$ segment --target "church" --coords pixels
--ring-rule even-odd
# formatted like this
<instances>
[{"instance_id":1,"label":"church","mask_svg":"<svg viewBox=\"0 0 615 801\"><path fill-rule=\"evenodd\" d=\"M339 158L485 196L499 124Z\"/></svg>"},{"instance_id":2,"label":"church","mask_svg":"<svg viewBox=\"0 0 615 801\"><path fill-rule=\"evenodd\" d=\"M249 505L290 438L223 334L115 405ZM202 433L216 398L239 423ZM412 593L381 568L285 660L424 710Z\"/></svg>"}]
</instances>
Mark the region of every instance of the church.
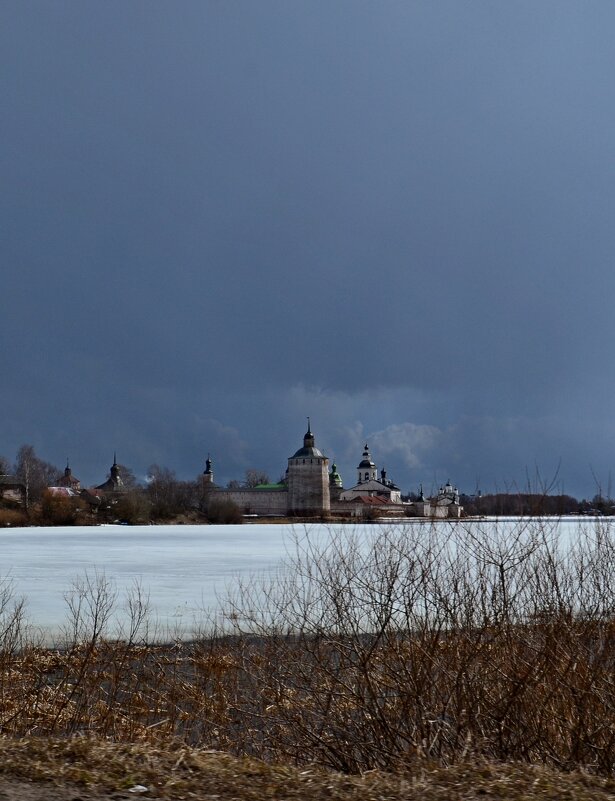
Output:
<instances>
[{"instance_id":1,"label":"church","mask_svg":"<svg viewBox=\"0 0 615 801\"><path fill-rule=\"evenodd\" d=\"M363 452L363 457L358 467L358 481L355 486L340 493L339 500L344 501L352 501L362 497L375 497L384 499L393 504L402 504L401 491L386 475L386 470L382 469L378 478L377 468L371 457L367 442Z\"/></svg>"}]
</instances>

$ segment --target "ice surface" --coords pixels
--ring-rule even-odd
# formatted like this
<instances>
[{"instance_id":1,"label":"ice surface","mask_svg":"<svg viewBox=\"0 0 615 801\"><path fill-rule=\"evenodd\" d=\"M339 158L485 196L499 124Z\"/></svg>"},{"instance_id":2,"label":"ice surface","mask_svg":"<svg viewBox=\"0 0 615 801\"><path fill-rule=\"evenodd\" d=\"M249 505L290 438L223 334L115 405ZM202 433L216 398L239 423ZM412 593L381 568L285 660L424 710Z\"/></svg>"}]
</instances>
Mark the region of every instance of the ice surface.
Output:
<instances>
[{"instance_id":1,"label":"ice surface","mask_svg":"<svg viewBox=\"0 0 615 801\"><path fill-rule=\"evenodd\" d=\"M290 527L276 525L211 526L116 526L0 529L0 577L11 579L16 595L27 599L27 616L32 623L48 631L57 632L67 617L66 595L76 579L103 574L116 586L119 603L136 580L149 595L152 613L163 629L189 634L206 616L204 612L217 606L217 593L222 593L241 576L263 573L278 567L285 553L286 544L291 536ZM315 527L296 527L300 534Z\"/></svg>"},{"instance_id":2,"label":"ice surface","mask_svg":"<svg viewBox=\"0 0 615 801\"><path fill-rule=\"evenodd\" d=\"M44 630L47 638L56 636L67 617L66 595L75 580L86 575L103 574L117 587L119 603L136 580L149 595L152 613L162 631L188 637L207 621L206 611L218 607L217 598L242 577L277 570L288 551L294 550L293 541L308 536L321 540L329 538L331 529L323 525L302 526L250 524L241 526L121 526L0 529L0 577L12 580L16 594L27 599L27 616L32 623ZM496 525L492 520L475 523L477 535L482 537ZM567 520L554 525L572 531L579 522ZM416 527L418 522L406 521L400 525ZM517 525L500 521L497 526ZM369 530L370 526L362 525L361 532Z\"/></svg>"}]
</instances>

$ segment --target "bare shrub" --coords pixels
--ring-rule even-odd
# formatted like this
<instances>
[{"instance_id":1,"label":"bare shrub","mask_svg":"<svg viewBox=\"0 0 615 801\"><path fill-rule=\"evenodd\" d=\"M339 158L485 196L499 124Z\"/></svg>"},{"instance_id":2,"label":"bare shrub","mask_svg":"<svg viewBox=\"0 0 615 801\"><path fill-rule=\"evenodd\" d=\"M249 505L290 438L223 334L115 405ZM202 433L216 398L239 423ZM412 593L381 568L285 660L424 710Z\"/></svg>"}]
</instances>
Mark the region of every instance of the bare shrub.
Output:
<instances>
[{"instance_id":1,"label":"bare shrub","mask_svg":"<svg viewBox=\"0 0 615 801\"><path fill-rule=\"evenodd\" d=\"M56 495L48 489L43 492L40 504L40 509L35 518L40 525L63 526L74 524L79 512L83 510L85 505L81 499L72 497L68 497L61 495Z\"/></svg>"},{"instance_id":2,"label":"bare shrub","mask_svg":"<svg viewBox=\"0 0 615 801\"><path fill-rule=\"evenodd\" d=\"M7 655L13 654L23 645L26 627L25 614L25 599L15 597L13 581L9 578L0 578L0 655Z\"/></svg>"},{"instance_id":3,"label":"bare shrub","mask_svg":"<svg viewBox=\"0 0 615 801\"><path fill-rule=\"evenodd\" d=\"M150 503L144 491L138 487L134 487L120 496L110 507L108 515L112 520L119 520L130 525L140 525L149 523L150 513Z\"/></svg>"},{"instance_id":4,"label":"bare shrub","mask_svg":"<svg viewBox=\"0 0 615 801\"><path fill-rule=\"evenodd\" d=\"M613 529L606 525L580 532L576 543L560 543L555 526L528 520L498 531L491 526L427 524L378 531L374 537L335 531L323 546L308 537L299 542L286 572L272 581L244 586L227 609L239 639L243 679L236 705L253 734L249 752L268 758L318 763L349 772L378 768L393 769L420 757L448 764L472 754L502 760L539 761L565 767L583 765L608 773L615 761L615 733L610 725L615 715L615 595L608 578L615 573Z\"/></svg>"},{"instance_id":5,"label":"bare shrub","mask_svg":"<svg viewBox=\"0 0 615 801\"><path fill-rule=\"evenodd\" d=\"M243 522L242 512L237 505L230 500L223 500L214 498L209 501L207 509L207 517L210 523L215 524L238 524Z\"/></svg>"},{"instance_id":6,"label":"bare shrub","mask_svg":"<svg viewBox=\"0 0 615 801\"><path fill-rule=\"evenodd\" d=\"M28 521L27 514L23 511L18 509L0 508L0 527L20 527L26 525Z\"/></svg>"},{"instance_id":7,"label":"bare shrub","mask_svg":"<svg viewBox=\"0 0 615 801\"><path fill-rule=\"evenodd\" d=\"M574 541L563 541L557 525L536 520L516 523L405 523L393 528L382 525L305 531L279 573L243 583L224 605L220 632L194 643L152 644L147 598L137 584L128 596L129 622L120 628L115 617L121 598L103 574L84 576L67 595L69 614L64 647L50 651L23 644L21 611L7 594L1 602L0 729L12 736L87 733L118 741L181 742L283 762L311 763L352 773L375 769L406 770L417 764L453 765L472 759L540 763L568 770L578 767L609 775L615 763L615 588L615 539L609 523L579 528Z\"/></svg>"}]
</instances>

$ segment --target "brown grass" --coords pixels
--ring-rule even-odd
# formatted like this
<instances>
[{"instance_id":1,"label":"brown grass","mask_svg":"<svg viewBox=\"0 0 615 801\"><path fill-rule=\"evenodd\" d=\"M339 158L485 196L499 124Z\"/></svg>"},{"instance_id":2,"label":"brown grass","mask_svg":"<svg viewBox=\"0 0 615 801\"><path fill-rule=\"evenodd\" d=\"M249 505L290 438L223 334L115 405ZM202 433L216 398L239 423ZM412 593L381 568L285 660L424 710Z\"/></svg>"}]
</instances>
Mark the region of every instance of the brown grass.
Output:
<instances>
[{"instance_id":1,"label":"brown grass","mask_svg":"<svg viewBox=\"0 0 615 801\"><path fill-rule=\"evenodd\" d=\"M199 798L217 797L245 801L261 801L266 798L305 801L323 798L342 801L396 801L400 800L445 801L452 799L507 799L511 801L534 799L560 801L600 801L615 798L615 781L578 772L564 774L536 766L468 761L448 768L426 763L400 776L375 771L359 776L349 776L308 766L301 769L279 765L270 765L254 759L240 758L177 744L165 748L136 744L116 744L88 738L65 740L27 738L19 741L0 739L0 775L7 778L49 783L58 786L74 785L110 793L141 785L149 788L146 797Z\"/></svg>"}]
</instances>

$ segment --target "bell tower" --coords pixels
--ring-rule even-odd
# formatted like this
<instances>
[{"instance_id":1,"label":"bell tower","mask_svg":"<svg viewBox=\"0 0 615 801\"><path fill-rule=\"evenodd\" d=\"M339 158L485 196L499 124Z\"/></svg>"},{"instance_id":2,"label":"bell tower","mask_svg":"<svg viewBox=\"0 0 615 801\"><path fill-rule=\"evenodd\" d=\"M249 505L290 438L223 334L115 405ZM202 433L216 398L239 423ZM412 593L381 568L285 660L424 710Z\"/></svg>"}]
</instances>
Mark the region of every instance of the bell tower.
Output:
<instances>
[{"instance_id":1,"label":"bell tower","mask_svg":"<svg viewBox=\"0 0 615 801\"><path fill-rule=\"evenodd\" d=\"M203 485L207 487L213 485L214 475L212 467L212 461L208 453L205 469L203 473Z\"/></svg>"},{"instance_id":2,"label":"bell tower","mask_svg":"<svg viewBox=\"0 0 615 801\"><path fill-rule=\"evenodd\" d=\"M377 471L375 463L372 461L368 446L366 442L362 460L358 466L358 484L371 480L377 480Z\"/></svg>"}]
</instances>

